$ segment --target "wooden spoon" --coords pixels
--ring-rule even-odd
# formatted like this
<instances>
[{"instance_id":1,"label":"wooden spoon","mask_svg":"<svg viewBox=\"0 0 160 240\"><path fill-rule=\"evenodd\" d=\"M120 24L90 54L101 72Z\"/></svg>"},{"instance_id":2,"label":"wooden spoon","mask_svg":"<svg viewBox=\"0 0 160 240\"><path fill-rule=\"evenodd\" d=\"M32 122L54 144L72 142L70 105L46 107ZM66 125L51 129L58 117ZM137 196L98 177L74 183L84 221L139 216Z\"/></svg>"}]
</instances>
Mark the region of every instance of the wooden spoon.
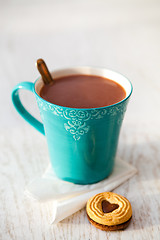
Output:
<instances>
[{"instance_id":1,"label":"wooden spoon","mask_svg":"<svg viewBox=\"0 0 160 240\"><path fill-rule=\"evenodd\" d=\"M37 68L42 77L44 84L47 84L45 85L53 83L54 81L51 75L51 74L48 69L46 64L43 59L38 59L36 63Z\"/></svg>"}]
</instances>

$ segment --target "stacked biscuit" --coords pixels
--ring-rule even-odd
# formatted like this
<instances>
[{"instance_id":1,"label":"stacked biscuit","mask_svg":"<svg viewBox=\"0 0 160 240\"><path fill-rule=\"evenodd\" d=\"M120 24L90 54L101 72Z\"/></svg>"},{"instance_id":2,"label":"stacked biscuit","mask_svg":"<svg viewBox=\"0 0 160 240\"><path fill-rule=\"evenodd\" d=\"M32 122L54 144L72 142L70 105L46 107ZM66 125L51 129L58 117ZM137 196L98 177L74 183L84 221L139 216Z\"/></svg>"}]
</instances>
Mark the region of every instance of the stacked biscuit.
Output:
<instances>
[{"instance_id":1,"label":"stacked biscuit","mask_svg":"<svg viewBox=\"0 0 160 240\"><path fill-rule=\"evenodd\" d=\"M115 193L109 192L105 192L96 195L89 199L87 203L86 209L88 218L91 223L92 224L96 227L102 230L110 231L115 230L120 230L125 228L129 225L132 215L132 210L130 202L124 197Z\"/></svg>"}]
</instances>

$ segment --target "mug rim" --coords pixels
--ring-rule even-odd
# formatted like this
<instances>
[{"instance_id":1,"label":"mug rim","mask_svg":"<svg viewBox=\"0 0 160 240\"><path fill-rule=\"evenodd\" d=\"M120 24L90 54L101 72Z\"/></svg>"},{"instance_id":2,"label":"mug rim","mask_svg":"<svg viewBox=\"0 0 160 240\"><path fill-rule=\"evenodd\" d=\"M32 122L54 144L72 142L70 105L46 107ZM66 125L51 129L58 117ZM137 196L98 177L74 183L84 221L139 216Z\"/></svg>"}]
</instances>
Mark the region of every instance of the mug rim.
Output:
<instances>
[{"instance_id":1,"label":"mug rim","mask_svg":"<svg viewBox=\"0 0 160 240\"><path fill-rule=\"evenodd\" d=\"M34 92L37 97L41 99L41 101L47 104L48 104L61 108L73 110L91 110L104 109L113 107L118 105L126 101L131 95L133 91L133 86L130 80L124 75L114 70L102 67L83 66L82 66L76 66L72 67L60 68L53 71L50 73L59 73L63 71L70 71L77 70L77 74L89 75L89 74L85 74L80 72L80 69L89 70L105 71L109 71L116 74L121 76L127 80L130 85L130 91L128 95L125 98L118 102L113 104L101 107L85 108L77 108L67 107L55 104L48 101L42 98L37 92L35 88L36 87L36 83L42 78L41 76L36 79L34 83ZM105 77L105 76L98 74L96 75L98 76L106 78ZM91 75L95 75L95 74L90 73L90 76ZM111 80L116 82L116 80L112 79ZM68 74L68 76L71 75L73 74ZM67 73L66 75L63 76L67 76ZM124 88L121 84L120 85ZM79 68L79 73L78 71ZM75 73L74 75L76 75Z\"/></svg>"}]
</instances>

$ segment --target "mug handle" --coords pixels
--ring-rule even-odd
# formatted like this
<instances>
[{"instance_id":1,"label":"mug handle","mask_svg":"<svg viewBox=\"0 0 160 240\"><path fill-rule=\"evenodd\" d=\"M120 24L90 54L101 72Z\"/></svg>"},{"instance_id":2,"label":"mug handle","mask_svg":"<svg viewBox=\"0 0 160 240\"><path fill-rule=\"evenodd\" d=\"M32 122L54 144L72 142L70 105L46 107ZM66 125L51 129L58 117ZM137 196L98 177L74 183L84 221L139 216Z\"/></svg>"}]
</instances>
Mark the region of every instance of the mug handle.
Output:
<instances>
[{"instance_id":1,"label":"mug handle","mask_svg":"<svg viewBox=\"0 0 160 240\"><path fill-rule=\"evenodd\" d=\"M22 82L18 84L17 84L12 91L12 101L14 106L20 115L30 124L37 130L44 135L45 135L44 127L42 123L32 116L24 107L20 100L19 93L20 90L23 89L28 90L32 92L34 92L34 84L31 82Z\"/></svg>"}]
</instances>

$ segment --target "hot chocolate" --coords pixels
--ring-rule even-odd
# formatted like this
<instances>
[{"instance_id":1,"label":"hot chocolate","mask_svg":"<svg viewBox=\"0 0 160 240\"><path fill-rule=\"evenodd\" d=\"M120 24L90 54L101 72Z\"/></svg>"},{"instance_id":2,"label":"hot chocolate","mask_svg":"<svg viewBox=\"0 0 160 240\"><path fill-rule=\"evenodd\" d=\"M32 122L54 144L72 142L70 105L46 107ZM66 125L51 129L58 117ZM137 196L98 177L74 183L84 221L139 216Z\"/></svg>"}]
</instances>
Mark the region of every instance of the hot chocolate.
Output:
<instances>
[{"instance_id":1,"label":"hot chocolate","mask_svg":"<svg viewBox=\"0 0 160 240\"><path fill-rule=\"evenodd\" d=\"M47 101L60 106L75 108L94 108L103 107L114 104L121 101L126 97L126 93L123 87L114 81L100 76L88 75L72 75L68 76L62 77L55 79L54 84L44 85L40 92L40 96Z\"/></svg>"}]
</instances>

